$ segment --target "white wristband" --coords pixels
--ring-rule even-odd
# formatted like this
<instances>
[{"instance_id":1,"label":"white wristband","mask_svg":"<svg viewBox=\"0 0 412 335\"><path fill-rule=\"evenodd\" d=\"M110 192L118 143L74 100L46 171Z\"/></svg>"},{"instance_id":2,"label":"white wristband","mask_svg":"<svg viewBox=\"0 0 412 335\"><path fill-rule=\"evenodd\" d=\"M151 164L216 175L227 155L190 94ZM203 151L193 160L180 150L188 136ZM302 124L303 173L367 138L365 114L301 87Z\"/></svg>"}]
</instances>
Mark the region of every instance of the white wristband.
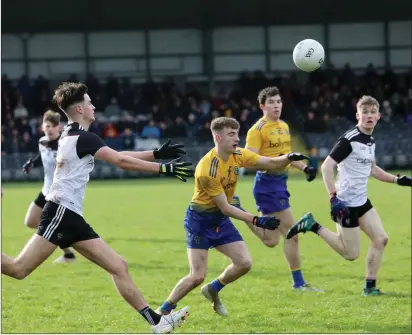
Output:
<instances>
[{"instance_id":1,"label":"white wristband","mask_svg":"<svg viewBox=\"0 0 412 335\"><path fill-rule=\"evenodd\" d=\"M397 183L398 179L398 178L396 175L393 180L393 183Z\"/></svg>"}]
</instances>

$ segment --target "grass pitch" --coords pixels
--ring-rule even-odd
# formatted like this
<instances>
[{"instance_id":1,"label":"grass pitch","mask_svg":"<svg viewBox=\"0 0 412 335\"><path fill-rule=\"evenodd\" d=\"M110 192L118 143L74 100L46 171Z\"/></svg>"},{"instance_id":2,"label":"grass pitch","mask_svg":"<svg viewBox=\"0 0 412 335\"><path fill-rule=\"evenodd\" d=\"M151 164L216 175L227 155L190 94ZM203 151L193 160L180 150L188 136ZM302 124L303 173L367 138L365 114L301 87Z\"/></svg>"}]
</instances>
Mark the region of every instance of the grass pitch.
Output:
<instances>
[{"instance_id":1,"label":"grass pitch","mask_svg":"<svg viewBox=\"0 0 412 335\"><path fill-rule=\"evenodd\" d=\"M303 275L308 282L325 290L325 294L309 293L296 293L291 290L291 276L284 258L282 244L273 249L266 248L248 229L244 223L235 221L251 252L254 262L251 272L222 291L221 296L229 312L229 318L220 318L196 289L179 304L191 306L191 314L188 320L177 332L184 333L411 333L411 193L409 189L369 180L369 196L380 215L390 238L377 284L387 295L380 297L362 297L361 292L364 282L365 260L369 240L363 235L361 257L353 262L346 261L331 250L319 237L309 233L300 238ZM104 239L120 254L128 260L132 276L153 309L162 303L178 280L188 272L183 224L183 215L193 193L193 182L185 183L170 179L136 180L122 181L91 181L86 193L85 218ZM80 256L78 262L71 264L51 264L60 254L58 249L53 256L22 282L2 275L2 333L146 333L150 330L146 322L119 297L108 274ZM40 184L5 184L2 211L2 251L11 256L17 255L33 232L22 224L28 206L42 188ZM311 211L322 224L334 230L334 224L329 218L328 197L320 178L309 184L300 176L289 180L292 208L296 220L306 211ZM253 178L245 177L239 181L237 192L245 208L252 212L256 212L251 190ZM230 263L223 255L210 250L208 281L214 279Z\"/></svg>"}]
</instances>

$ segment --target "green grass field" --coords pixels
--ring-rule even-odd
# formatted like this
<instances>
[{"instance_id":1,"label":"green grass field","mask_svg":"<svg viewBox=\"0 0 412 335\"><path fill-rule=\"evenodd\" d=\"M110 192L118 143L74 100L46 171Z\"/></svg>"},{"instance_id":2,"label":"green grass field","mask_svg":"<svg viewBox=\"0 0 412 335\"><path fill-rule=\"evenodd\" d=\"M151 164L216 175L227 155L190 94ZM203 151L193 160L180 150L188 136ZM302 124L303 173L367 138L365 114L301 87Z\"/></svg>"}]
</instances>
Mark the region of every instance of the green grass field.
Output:
<instances>
[{"instance_id":1,"label":"green grass field","mask_svg":"<svg viewBox=\"0 0 412 335\"><path fill-rule=\"evenodd\" d=\"M249 274L224 289L221 296L229 312L229 318L221 319L199 293L199 287L181 302L179 306L190 305L191 313L189 319L177 332L186 333L411 333L411 189L380 183L371 179L369 186L369 196L380 214L390 238L385 254L377 286L388 294L381 297L361 297L361 291L364 283L365 259L369 241L363 235L361 257L353 262L346 261L336 254L318 237L310 233L301 237L302 269L307 281L325 290L324 294L292 292L289 270L284 259L282 245L274 249L267 248L249 231L244 223L235 221L250 249L255 264ZM85 218L115 250L128 260L132 277L153 308L161 304L177 281L188 272L183 224L184 211L193 193L193 182L185 184L175 180L136 180L120 181L91 181L86 193ZM51 264L60 254L59 250L24 281L18 281L2 275L2 333L148 333L148 324L120 298L107 274L83 258L73 264ZM40 184L5 184L2 211L2 251L12 256L17 255L33 232L22 225L27 207L41 189ZM320 179L308 184L301 175L289 181L292 207L296 220L306 211L312 211L317 219L327 227L335 229L328 216L328 197ZM252 179L247 177L240 180L237 191L242 200L242 205L250 211L256 212L251 192ZM225 257L214 250L210 252L208 281L214 279L229 263Z\"/></svg>"}]
</instances>

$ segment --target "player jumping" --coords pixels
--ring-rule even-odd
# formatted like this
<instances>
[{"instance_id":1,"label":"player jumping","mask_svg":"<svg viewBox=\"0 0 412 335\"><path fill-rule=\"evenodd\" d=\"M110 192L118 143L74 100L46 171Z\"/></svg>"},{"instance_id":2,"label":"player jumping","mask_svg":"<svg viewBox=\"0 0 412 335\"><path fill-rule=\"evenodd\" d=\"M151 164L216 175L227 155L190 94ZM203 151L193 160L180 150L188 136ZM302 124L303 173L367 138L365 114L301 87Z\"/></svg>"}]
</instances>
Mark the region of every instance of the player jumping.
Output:
<instances>
[{"instance_id":1,"label":"player jumping","mask_svg":"<svg viewBox=\"0 0 412 335\"><path fill-rule=\"evenodd\" d=\"M47 202L42 213L37 233L32 237L18 256L14 259L2 253L1 264L1 273L17 279L24 279L50 256L58 246L63 249L71 246L82 255L105 270L111 275L119 293L128 303L146 319L155 333L168 333L182 324L188 312L188 307L166 316L159 315L150 308L129 275L127 262L104 242L83 217L83 203L85 192L89 179L89 173L94 169L94 158L99 159L123 169L157 173L174 176L184 181L193 175L193 170L189 169L190 163L174 161L165 164L152 162L149 160L174 158L185 152L181 150L182 145L170 146L168 142L156 151L132 152L118 152L105 145L101 138L87 130L95 119L94 112L95 108L91 102L86 85L79 83L63 83L55 92L54 99L70 120L60 137L53 182L46 198Z\"/></svg>"},{"instance_id":2,"label":"player jumping","mask_svg":"<svg viewBox=\"0 0 412 335\"><path fill-rule=\"evenodd\" d=\"M58 141L60 137L60 129L61 131L60 120L61 117L59 113L49 110L43 116L42 128L45 134L46 135L39 139L39 154L32 159L30 158L22 167L24 173L28 174L30 169L36 167L43 165L44 175L44 182L42 190L34 201L30 204L25 217L25 225L30 228L37 229L39 225L41 214L46 203L45 196L46 198L53 180L53 175L58 145ZM63 251L63 255L53 262L64 262L68 263L75 260L75 256L70 248L65 248Z\"/></svg>"},{"instance_id":3,"label":"player jumping","mask_svg":"<svg viewBox=\"0 0 412 335\"><path fill-rule=\"evenodd\" d=\"M253 188L253 193L258 210L263 215L276 216L280 221L279 229L272 231L264 230L259 227L248 225L266 246L272 248L278 245L281 236L285 238L288 231L295 222L290 208L289 199L290 195L287 188L288 173L284 166L276 169L268 169L264 171L257 171ZM282 111L282 100L277 87L267 87L258 94L258 101L264 116L253 125L247 133L246 148L251 151L265 156L276 157L291 151L291 138L288 125L280 119ZM298 239L296 237L284 241L284 254L292 275L294 290L323 292L322 291L306 283L302 275ZM310 182L316 178L316 169L299 161L290 163L290 165L306 173L306 179Z\"/></svg>"},{"instance_id":4,"label":"player jumping","mask_svg":"<svg viewBox=\"0 0 412 335\"><path fill-rule=\"evenodd\" d=\"M337 233L332 232L315 221L311 213L305 214L298 223L293 226L288 233L287 238L291 238L297 234L303 232L311 231L318 235L345 259L353 261L359 257L360 251L360 229L368 236L371 241L366 260L366 281L362 294L366 296L383 294L376 286L376 281L384 250L388 242L388 236L384 229L379 215L367 197L367 187L368 177L372 176L381 181L389 183L395 183L401 186L412 186L412 179L406 176L398 177L386 172L375 164L375 141L371 135L380 117L378 100L370 96L364 96L358 101L356 116L358 122L357 126L346 132L337 142L323 164L322 169L324 183L330 198L332 219L337 223ZM338 172L338 178L334 186L334 170L337 166Z\"/></svg>"},{"instance_id":5,"label":"player jumping","mask_svg":"<svg viewBox=\"0 0 412 335\"><path fill-rule=\"evenodd\" d=\"M275 230L279 225L279 220L273 216L258 217L243 211L230 204L236 188L240 167L252 167L264 169L278 169L283 168L292 162L309 158L299 153L292 153L274 158L265 157L244 149L238 148L239 138L239 124L234 118L220 117L212 121L211 126L215 147L206 154L197 165L195 175L195 191L191 202L186 212L184 224L190 273L179 281L170 294L168 298L158 310L162 314L170 313L181 299L205 280L207 270L208 250L214 248L221 253L231 259L231 263L217 279L201 288L201 293L211 302L216 313L222 316L226 316L227 312L219 297L219 293L224 287L247 273L251 269L252 260L247 247L240 234L231 221L230 217L244 221L249 224L267 230Z\"/></svg>"}]
</instances>

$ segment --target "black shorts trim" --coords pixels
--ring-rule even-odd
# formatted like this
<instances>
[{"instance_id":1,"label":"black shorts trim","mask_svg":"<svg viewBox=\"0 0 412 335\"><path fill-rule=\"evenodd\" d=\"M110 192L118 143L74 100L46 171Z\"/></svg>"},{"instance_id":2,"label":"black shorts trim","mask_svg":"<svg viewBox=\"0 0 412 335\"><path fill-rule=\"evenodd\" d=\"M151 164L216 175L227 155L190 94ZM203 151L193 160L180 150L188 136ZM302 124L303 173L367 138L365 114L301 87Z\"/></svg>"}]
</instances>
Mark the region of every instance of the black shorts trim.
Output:
<instances>
[{"instance_id":1,"label":"black shorts trim","mask_svg":"<svg viewBox=\"0 0 412 335\"><path fill-rule=\"evenodd\" d=\"M72 211L62 206L50 201L48 201L44 207L37 232L37 234L63 249L68 247L77 242L99 238L99 236L93 229L84 219L83 217Z\"/></svg>"},{"instance_id":2,"label":"black shorts trim","mask_svg":"<svg viewBox=\"0 0 412 335\"><path fill-rule=\"evenodd\" d=\"M348 207L349 211L349 215L345 217L341 220L337 220L336 216L333 217L333 220L343 227L346 228L354 228L359 227L359 218L361 217L371 209L373 208L373 206L369 199L367 199L366 203L361 206L353 207Z\"/></svg>"},{"instance_id":3,"label":"black shorts trim","mask_svg":"<svg viewBox=\"0 0 412 335\"><path fill-rule=\"evenodd\" d=\"M41 192L40 192L37 197L34 201L34 205L35 203L38 207L43 208L45 207L47 200L46 202L45 195Z\"/></svg>"}]
</instances>

